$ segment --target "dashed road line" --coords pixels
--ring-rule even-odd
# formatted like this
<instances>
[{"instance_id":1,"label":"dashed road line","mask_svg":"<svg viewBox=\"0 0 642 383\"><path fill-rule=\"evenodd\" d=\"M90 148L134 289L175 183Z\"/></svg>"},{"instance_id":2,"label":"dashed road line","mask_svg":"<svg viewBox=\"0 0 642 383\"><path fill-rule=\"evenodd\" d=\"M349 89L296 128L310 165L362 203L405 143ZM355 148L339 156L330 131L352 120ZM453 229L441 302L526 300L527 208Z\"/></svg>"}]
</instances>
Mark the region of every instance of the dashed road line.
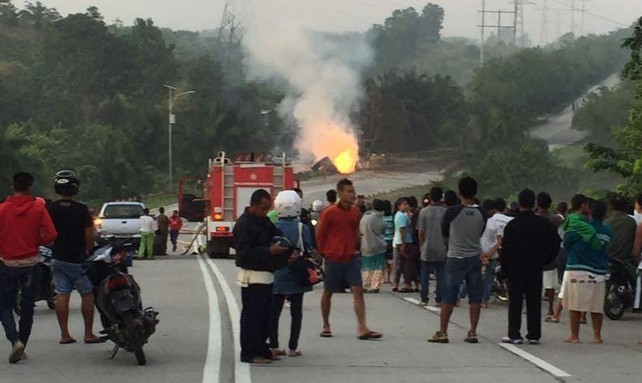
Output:
<instances>
[{"instance_id":1,"label":"dashed road line","mask_svg":"<svg viewBox=\"0 0 642 383\"><path fill-rule=\"evenodd\" d=\"M432 306L420 306L423 308L434 313L439 314L441 313L441 310L439 308ZM407 301L416 305L420 305L420 301L414 298L406 297L402 298Z\"/></svg>"}]
</instances>

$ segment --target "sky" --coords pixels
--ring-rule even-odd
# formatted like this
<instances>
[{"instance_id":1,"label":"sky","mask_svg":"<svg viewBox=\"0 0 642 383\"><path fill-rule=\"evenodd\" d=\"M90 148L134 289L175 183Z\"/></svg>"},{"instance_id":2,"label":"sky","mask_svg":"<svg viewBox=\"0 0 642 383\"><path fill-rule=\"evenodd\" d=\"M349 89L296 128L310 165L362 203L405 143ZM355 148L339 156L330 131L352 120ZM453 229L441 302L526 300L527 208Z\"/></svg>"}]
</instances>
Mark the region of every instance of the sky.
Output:
<instances>
[{"instance_id":1,"label":"sky","mask_svg":"<svg viewBox=\"0 0 642 383\"><path fill-rule=\"evenodd\" d=\"M419 10L429 2L441 5L446 13L443 35L479 38L482 0L262 0L273 3L272 9L287 18L302 20L312 29L327 31L364 31L375 23L382 23L395 9L414 7ZM580 11L583 2L585 6L583 33L604 33L617 28L629 25L642 15L642 0L524 0L524 21L525 29L535 43L551 41L561 34L571 31L571 17L575 14L575 33L582 32L582 17ZM89 6L97 6L108 23L120 19L126 25L131 25L135 17L152 18L157 26L188 30L216 29L220 24L226 0L40 0L45 6L56 9L64 16L70 13L82 12ZM487 11L509 10L513 9L512 0L485 0ZM228 0L241 18L250 11L247 7L248 2L241 0ZM496 24L496 15L488 14L487 23ZM576 12L571 12L571 2L575 3ZM548 4L548 11L544 17L544 4ZM21 0L13 0L14 4L21 6ZM505 22L509 16L503 15Z\"/></svg>"}]
</instances>

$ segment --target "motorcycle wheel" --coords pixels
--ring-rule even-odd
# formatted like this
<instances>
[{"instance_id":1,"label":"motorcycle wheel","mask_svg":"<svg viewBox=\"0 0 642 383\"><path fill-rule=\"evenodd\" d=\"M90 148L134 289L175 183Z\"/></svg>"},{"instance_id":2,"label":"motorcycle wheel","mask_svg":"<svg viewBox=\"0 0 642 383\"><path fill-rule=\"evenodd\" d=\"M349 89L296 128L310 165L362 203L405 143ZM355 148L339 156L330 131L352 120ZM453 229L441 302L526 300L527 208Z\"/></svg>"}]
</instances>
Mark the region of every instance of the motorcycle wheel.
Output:
<instances>
[{"instance_id":1,"label":"motorcycle wheel","mask_svg":"<svg viewBox=\"0 0 642 383\"><path fill-rule=\"evenodd\" d=\"M126 329L128 341L131 351L134 352L138 365L146 365L146 358L143 349L143 345L138 332L135 327L132 314L131 312L124 312L123 315L123 323Z\"/></svg>"},{"instance_id":2,"label":"motorcycle wheel","mask_svg":"<svg viewBox=\"0 0 642 383\"><path fill-rule=\"evenodd\" d=\"M623 300L621 296L617 292L614 288L609 288L605 299L604 308L605 315L612 320L619 320L624 313L625 309L625 305Z\"/></svg>"}]
</instances>

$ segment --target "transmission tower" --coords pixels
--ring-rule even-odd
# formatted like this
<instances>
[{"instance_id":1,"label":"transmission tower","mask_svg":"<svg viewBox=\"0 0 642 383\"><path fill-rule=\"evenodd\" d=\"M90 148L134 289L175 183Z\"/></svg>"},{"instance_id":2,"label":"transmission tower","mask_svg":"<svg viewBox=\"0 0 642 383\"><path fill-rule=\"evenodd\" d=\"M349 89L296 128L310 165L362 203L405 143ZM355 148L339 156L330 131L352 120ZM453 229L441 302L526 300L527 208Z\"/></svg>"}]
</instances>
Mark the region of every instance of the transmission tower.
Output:
<instances>
[{"instance_id":1,"label":"transmission tower","mask_svg":"<svg viewBox=\"0 0 642 383\"><path fill-rule=\"evenodd\" d=\"M507 15L514 14L514 11L505 11L501 10L495 11L487 10L485 0L482 0L482 10L478 12L481 14L481 24L477 26L481 28L480 62L480 64L483 64L485 59L485 32L487 28L497 28L497 38L500 39L502 38L502 30L507 29L513 30L513 42L515 45L515 38L516 34L515 29L515 25L505 25L502 19L502 15ZM488 14L493 14L497 16L497 20L496 24L487 24L486 22Z\"/></svg>"},{"instance_id":2,"label":"transmission tower","mask_svg":"<svg viewBox=\"0 0 642 383\"><path fill-rule=\"evenodd\" d=\"M549 41L548 27L549 27L548 17L549 9L548 4L548 0L542 0L542 12L541 23L540 38L539 40L541 45L546 45Z\"/></svg>"},{"instance_id":3,"label":"transmission tower","mask_svg":"<svg viewBox=\"0 0 642 383\"><path fill-rule=\"evenodd\" d=\"M243 36L243 29L237 14L236 4L234 0L227 0L225 4L218 35L218 42L222 48L220 53L223 58L223 63L228 67L229 67L235 51L237 51L240 46Z\"/></svg>"},{"instance_id":4,"label":"transmission tower","mask_svg":"<svg viewBox=\"0 0 642 383\"><path fill-rule=\"evenodd\" d=\"M579 0L581 4L579 12L580 10L581 14L580 29L580 34L583 35L584 35L584 27L586 10L586 1L588 0Z\"/></svg>"}]
</instances>

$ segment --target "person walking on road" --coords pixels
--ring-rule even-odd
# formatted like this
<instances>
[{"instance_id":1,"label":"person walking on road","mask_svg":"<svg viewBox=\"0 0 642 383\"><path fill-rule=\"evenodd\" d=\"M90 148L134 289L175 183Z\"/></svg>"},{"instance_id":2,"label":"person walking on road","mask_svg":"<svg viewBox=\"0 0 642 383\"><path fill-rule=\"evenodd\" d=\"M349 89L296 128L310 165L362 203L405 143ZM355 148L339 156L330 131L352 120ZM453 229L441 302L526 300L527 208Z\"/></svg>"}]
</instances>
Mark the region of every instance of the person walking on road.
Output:
<instances>
[{"instance_id":1,"label":"person walking on road","mask_svg":"<svg viewBox=\"0 0 642 383\"><path fill-rule=\"evenodd\" d=\"M172 251L175 252L177 251L177 242L180 231L183 225L182 219L179 215L179 212L176 210L174 210L171 217L169 219L169 233L170 241L172 245Z\"/></svg>"},{"instance_id":2,"label":"person walking on road","mask_svg":"<svg viewBox=\"0 0 642 383\"><path fill-rule=\"evenodd\" d=\"M287 355L291 357L297 357L303 355L298 348L299 339L302 326L304 293L312 290L312 286L304 286L300 284L288 266L278 269L274 274L274 280L272 308L272 315L270 323L270 334L269 339L273 357ZM274 203L275 209L278 213L278 219L275 225L283 234L293 244L301 251L308 254L314 251L311 231L308 225L300 220L302 202L297 191L281 191L276 197ZM288 344L288 352L279 348L279 321L286 298L290 303L290 313L291 317L290 328L290 336Z\"/></svg>"},{"instance_id":3,"label":"person walking on road","mask_svg":"<svg viewBox=\"0 0 642 383\"><path fill-rule=\"evenodd\" d=\"M435 343L448 343L448 326L454 305L457 301L461 284L465 281L468 289L470 318L471 326L465 339L466 343L478 343L476 330L479 321L482 290L481 279L482 262L487 263L487 259L482 259L482 253L480 239L485 227L487 218L485 211L474 202L474 198L477 192L477 183L472 177L464 177L459 181L458 186L461 204L447 208L442 224L442 235L448 244L447 257L445 268L446 276L446 289L443 299L440 316L440 329L427 341Z\"/></svg>"},{"instance_id":4,"label":"person walking on road","mask_svg":"<svg viewBox=\"0 0 642 383\"><path fill-rule=\"evenodd\" d=\"M524 340L521 335L522 310L524 298L527 306L527 326L528 332L526 336L529 344L538 344L541 337L541 301L544 266L551 263L558 256L560 245L560 239L552 222L548 219L534 213L536 196L532 190L525 189L518 194L519 212L515 218L506 225L501 240L500 262L503 270L508 280L509 306L508 315L508 336L501 339L503 343L522 344Z\"/></svg>"},{"instance_id":5,"label":"person walking on road","mask_svg":"<svg viewBox=\"0 0 642 383\"><path fill-rule=\"evenodd\" d=\"M443 191L441 187L433 187L430 191L429 204L420 211L417 224L419 244L421 251L421 267L420 282L421 288L420 297L422 306L427 306L429 301L429 274L434 273L436 280L436 305L440 306L442 302L446 287L446 279L444 271L447 250L442 237L441 226L446 209L441 202Z\"/></svg>"},{"instance_id":6,"label":"person walking on road","mask_svg":"<svg viewBox=\"0 0 642 383\"><path fill-rule=\"evenodd\" d=\"M274 359L268 343L270 320L272 313L272 302L274 278L273 272L287 266L290 255L287 248L277 244L272 244L273 238L282 234L267 216L272 204L272 199L269 193L263 189L259 189L252 194L249 206L236 222L233 231L233 246L236 251L236 266L240 268L237 281L241 288L242 308L240 324L241 361L254 364L269 364Z\"/></svg>"},{"instance_id":7,"label":"person walking on road","mask_svg":"<svg viewBox=\"0 0 642 383\"><path fill-rule=\"evenodd\" d=\"M567 259L566 272L567 284L564 289L564 305L569 309L571 335L564 339L565 342L574 343L580 343L579 331L582 312L590 312L593 329L593 343L602 343L601 332L605 293L605 277L608 266L607 248L613 236L613 230L601 222L606 214L606 204L600 201L593 201L590 207L591 220L589 223L584 215L576 213L569 215L563 226L565 232L563 242L564 246L567 250ZM577 206L576 199L588 200L583 196L574 196L573 207ZM583 201L582 205L588 203Z\"/></svg>"},{"instance_id":8,"label":"person walking on road","mask_svg":"<svg viewBox=\"0 0 642 383\"><path fill-rule=\"evenodd\" d=\"M164 207L159 207L159 215L156 219L157 225L157 229L156 234L158 235L160 244L158 254L161 255L167 255L167 241L169 233L169 218L165 215L165 211Z\"/></svg>"},{"instance_id":9,"label":"person walking on road","mask_svg":"<svg viewBox=\"0 0 642 383\"><path fill-rule=\"evenodd\" d=\"M149 209L145 207L143 214L140 218L140 231L141 235L140 244L138 252L138 259L153 259L154 252L153 250L154 240L156 228L156 222L153 217L149 216Z\"/></svg>"},{"instance_id":10,"label":"person walking on road","mask_svg":"<svg viewBox=\"0 0 642 383\"><path fill-rule=\"evenodd\" d=\"M384 238L386 231L386 223L384 219L384 211L383 201L376 199L372 201L373 209L365 213L360 222L362 265L361 269L362 273L363 286L367 293L378 293L383 280L383 273L386 262L386 256L387 244Z\"/></svg>"},{"instance_id":11,"label":"person walking on road","mask_svg":"<svg viewBox=\"0 0 642 383\"><path fill-rule=\"evenodd\" d=\"M358 253L360 235L359 228L361 213L355 205L356 192L351 180L344 178L338 182L337 187L339 202L325 209L322 214L320 223L317 228L317 242L320 253L326 257L324 289L321 300L321 310L323 321L323 327L320 337L332 337L332 332L329 320L332 294L342 289L343 281L347 281L352 291L354 302L354 308L358 324L358 338L364 340L381 338L382 334L369 329L366 323L366 313L361 274L361 258Z\"/></svg>"},{"instance_id":12,"label":"person walking on road","mask_svg":"<svg viewBox=\"0 0 642 383\"><path fill-rule=\"evenodd\" d=\"M86 205L73 200L79 190L80 182L76 173L71 170L63 170L56 173L54 188L60 198L48 205L49 213L58 232L58 236L52 248L53 264L52 268L56 295L55 304L56 312L61 332L60 344L69 344L77 342L69 333L68 324L70 295L74 287L81 296L81 311L84 323L84 342L88 344L104 342L93 333L94 307L93 285L85 273L83 263L93 247L96 236L93 220Z\"/></svg>"},{"instance_id":13,"label":"person walking on road","mask_svg":"<svg viewBox=\"0 0 642 383\"><path fill-rule=\"evenodd\" d=\"M8 361L13 364L23 359L24 351L29 339L33 324L35 291L34 278L34 267L39 259L39 246L50 245L57 238L57 233L43 200L32 197L31 190L34 179L29 173L20 172L13 175L13 195L8 197L5 202L0 203L0 320L4 329L6 337L13 346ZM18 290L21 290L21 294L19 327L17 328L13 312L16 302Z\"/></svg>"}]
</instances>

